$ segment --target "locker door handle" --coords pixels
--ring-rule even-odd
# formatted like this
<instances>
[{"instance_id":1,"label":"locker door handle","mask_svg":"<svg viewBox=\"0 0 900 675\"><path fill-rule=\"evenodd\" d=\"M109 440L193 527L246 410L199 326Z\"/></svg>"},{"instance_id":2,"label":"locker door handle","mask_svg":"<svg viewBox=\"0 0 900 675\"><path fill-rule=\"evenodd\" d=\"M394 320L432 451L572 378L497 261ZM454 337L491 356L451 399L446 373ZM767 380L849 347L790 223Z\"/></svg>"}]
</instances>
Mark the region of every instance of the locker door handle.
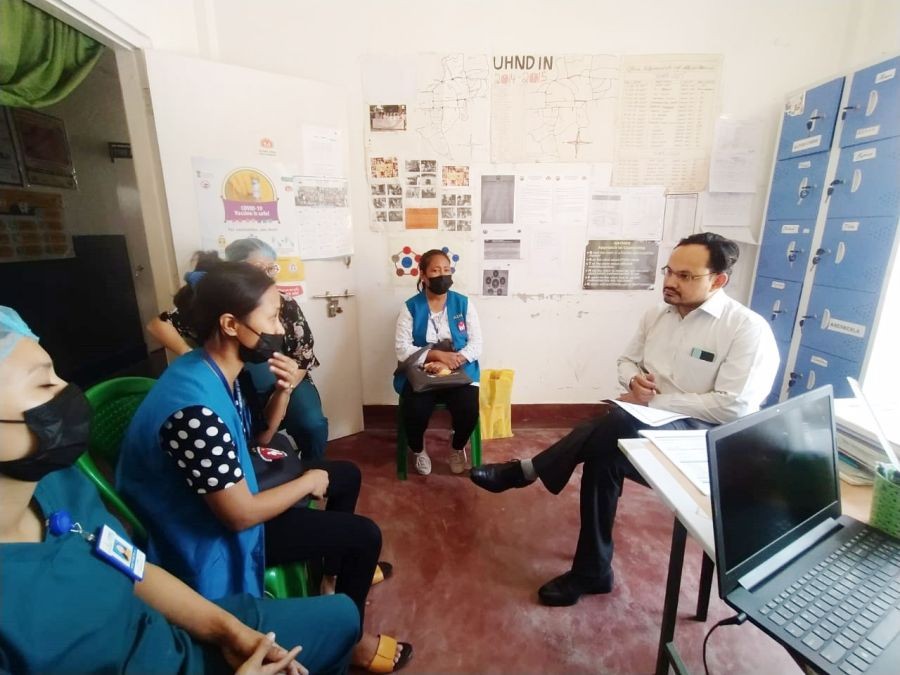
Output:
<instances>
[{"instance_id":1,"label":"locker door handle","mask_svg":"<svg viewBox=\"0 0 900 675\"><path fill-rule=\"evenodd\" d=\"M815 319L818 317L815 315L805 315L803 316L802 316L799 322L799 326L802 327L807 319Z\"/></svg>"},{"instance_id":2,"label":"locker door handle","mask_svg":"<svg viewBox=\"0 0 900 675\"><path fill-rule=\"evenodd\" d=\"M792 249L788 251L788 261L792 263L795 262L799 254L803 253L803 249Z\"/></svg>"},{"instance_id":3,"label":"locker door handle","mask_svg":"<svg viewBox=\"0 0 900 675\"><path fill-rule=\"evenodd\" d=\"M856 110L859 109L859 106L846 106L842 108L841 119L845 120L848 112L852 110Z\"/></svg>"},{"instance_id":4,"label":"locker door handle","mask_svg":"<svg viewBox=\"0 0 900 675\"><path fill-rule=\"evenodd\" d=\"M830 197L833 193L836 186L839 185L844 184L845 181L841 179L834 179L830 184L827 190L827 197Z\"/></svg>"},{"instance_id":5,"label":"locker door handle","mask_svg":"<svg viewBox=\"0 0 900 675\"><path fill-rule=\"evenodd\" d=\"M826 255L831 254L831 251L827 249L819 248L816 252L812 260L812 265L816 265L822 260L822 256Z\"/></svg>"},{"instance_id":6,"label":"locker door handle","mask_svg":"<svg viewBox=\"0 0 900 675\"><path fill-rule=\"evenodd\" d=\"M808 119L806 123L806 129L811 132L815 126L815 121L820 119L824 119L824 115L818 114L818 110L814 110Z\"/></svg>"}]
</instances>

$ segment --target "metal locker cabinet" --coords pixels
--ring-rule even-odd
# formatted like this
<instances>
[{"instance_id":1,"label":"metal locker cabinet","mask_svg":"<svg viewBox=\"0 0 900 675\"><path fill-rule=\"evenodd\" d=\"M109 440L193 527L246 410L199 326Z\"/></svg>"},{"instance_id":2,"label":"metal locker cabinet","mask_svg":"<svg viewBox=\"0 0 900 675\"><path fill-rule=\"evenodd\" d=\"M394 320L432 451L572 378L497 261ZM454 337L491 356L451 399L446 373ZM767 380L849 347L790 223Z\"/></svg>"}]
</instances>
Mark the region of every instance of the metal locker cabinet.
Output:
<instances>
[{"instance_id":1,"label":"metal locker cabinet","mask_svg":"<svg viewBox=\"0 0 900 675\"><path fill-rule=\"evenodd\" d=\"M839 144L844 147L900 135L900 56L891 59L858 71L853 75L853 81L846 106L842 112L844 122Z\"/></svg>"},{"instance_id":2,"label":"metal locker cabinet","mask_svg":"<svg viewBox=\"0 0 900 675\"><path fill-rule=\"evenodd\" d=\"M900 137L842 148L834 179L828 185L827 213L829 217L896 216L900 211Z\"/></svg>"},{"instance_id":3,"label":"metal locker cabinet","mask_svg":"<svg viewBox=\"0 0 900 675\"><path fill-rule=\"evenodd\" d=\"M815 225L815 220L771 220L766 222L765 231L763 236L756 274L772 278L794 281L802 281L807 271L807 264L811 256L811 243Z\"/></svg>"},{"instance_id":4,"label":"metal locker cabinet","mask_svg":"<svg viewBox=\"0 0 900 675\"><path fill-rule=\"evenodd\" d=\"M769 322L777 341L789 344L795 322L802 286L800 282L758 277L755 282L750 307ZM783 359L787 357L787 349L782 354Z\"/></svg>"},{"instance_id":5,"label":"metal locker cabinet","mask_svg":"<svg viewBox=\"0 0 900 675\"><path fill-rule=\"evenodd\" d=\"M788 353L790 348L790 341L786 342L776 341L780 359L778 370L770 393L763 403L763 408L778 402L779 397L786 370Z\"/></svg>"},{"instance_id":6,"label":"metal locker cabinet","mask_svg":"<svg viewBox=\"0 0 900 675\"><path fill-rule=\"evenodd\" d=\"M785 105L777 155L779 160L828 150L831 145L845 78L840 77L818 86L810 88L789 97Z\"/></svg>"},{"instance_id":7,"label":"metal locker cabinet","mask_svg":"<svg viewBox=\"0 0 900 675\"><path fill-rule=\"evenodd\" d=\"M791 372L788 382L788 396L792 397L826 384L831 384L834 388L835 397L853 397L852 392L846 380L848 376L858 378L861 366L859 362L852 361L801 346L798 352L795 366Z\"/></svg>"},{"instance_id":8,"label":"metal locker cabinet","mask_svg":"<svg viewBox=\"0 0 900 675\"><path fill-rule=\"evenodd\" d=\"M850 219L832 217L827 220L822 240L812 259L815 270L814 284L871 292L879 290L887 273L897 228L897 217Z\"/></svg>"},{"instance_id":9,"label":"metal locker cabinet","mask_svg":"<svg viewBox=\"0 0 900 675\"><path fill-rule=\"evenodd\" d=\"M798 158L778 161L774 171L766 216L767 220L788 219L806 219L815 220L818 212L820 200L824 189L825 175L829 157L827 152Z\"/></svg>"},{"instance_id":10,"label":"metal locker cabinet","mask_svg":"<svg viewBox=\"0 0 900 675\"><path fill-rule=\"evenodd\" d=\"M815 284L812 289L808 305L801 319L801 346L807 347L853 361L860 361L864 359L878 305L879 294L854 290L841 289Z\"/></svg>"}]
</instances>

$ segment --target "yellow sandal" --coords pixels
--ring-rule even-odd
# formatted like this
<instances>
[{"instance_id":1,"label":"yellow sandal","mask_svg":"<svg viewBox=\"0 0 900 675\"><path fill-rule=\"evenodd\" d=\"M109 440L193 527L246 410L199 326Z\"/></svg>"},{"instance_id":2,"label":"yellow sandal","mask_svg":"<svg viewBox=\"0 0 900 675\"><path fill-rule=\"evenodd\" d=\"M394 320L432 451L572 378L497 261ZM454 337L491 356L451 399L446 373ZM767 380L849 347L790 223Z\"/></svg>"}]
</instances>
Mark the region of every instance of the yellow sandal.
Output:
<instances>
[{"instance_id":1,"label":"yellow sandal","mask_svg":"<svg viewBox=\"0 0 900 675\"><path fill-rule=\"evenodd\" d=\"M390 673L401 669L408 663L412 656L413 648L410 643L402 642L398 642L395 638L385 635L379 634L379 639L378 646L375 654L366 668L367 672L378 673ZM395 664L394 657L396 653L398 644L400 647L400 656Z\"/></svg>"},{"instance_id":2,"label":"yellow sandal","mask_svg":"<svg viewBox=\"0 0 900 675\"><path fill-rule=\"evenodd\" d=\"M371 584L373 586L391 577L393 572L393 568L392 564L384 561L379 561L376 566L376 567Z\"/></svg>"}]
</instances>

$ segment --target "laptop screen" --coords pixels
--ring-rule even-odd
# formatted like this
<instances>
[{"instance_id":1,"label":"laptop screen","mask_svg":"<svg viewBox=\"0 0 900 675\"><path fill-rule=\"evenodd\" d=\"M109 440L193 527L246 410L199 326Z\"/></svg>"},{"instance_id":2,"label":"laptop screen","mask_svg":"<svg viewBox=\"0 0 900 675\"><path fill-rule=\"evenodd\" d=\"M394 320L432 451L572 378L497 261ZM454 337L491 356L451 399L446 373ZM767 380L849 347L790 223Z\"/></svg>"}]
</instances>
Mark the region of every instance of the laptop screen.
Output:
<instances>
[{"instance_id":1,"label":"laptop screen","mask_svg":"<svg viewBox=\"0 0 900 675\"><path fill-rule=\"evenodd\" d=\"M728 579L727 585L733 588L737 578L780 551L826 518L840 514L832 407L831 386L821 388L736 421L711 430L708 435L708 446L716 544L721 586L723 576ZM731 589L719 588L724 595Z\"/></svg>"}]
</instances>

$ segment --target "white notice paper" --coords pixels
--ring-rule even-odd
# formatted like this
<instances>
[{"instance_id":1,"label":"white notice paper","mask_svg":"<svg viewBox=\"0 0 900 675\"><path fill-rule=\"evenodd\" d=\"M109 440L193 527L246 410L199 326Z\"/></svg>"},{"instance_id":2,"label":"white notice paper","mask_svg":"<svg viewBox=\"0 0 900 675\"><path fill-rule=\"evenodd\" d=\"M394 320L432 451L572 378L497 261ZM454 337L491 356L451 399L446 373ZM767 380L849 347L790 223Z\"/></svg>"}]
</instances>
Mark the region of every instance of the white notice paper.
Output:
<instances>
[{"instance_id":1,"label":"white notice paper","mask_svg":"<svg viewBox=\"0 0 900 675\"><path fill-rule=\"evenodd\" d=\"M706 188L715 117L717 113L722 57L717 55L653 55L651 56L623 56L621 91L618 102L618 141L612 184L619 186L664 185L668 190L678 192L695 192Z\"/></svg>"},{"instance_id":2,"label":"white notice paper","mask_svg":"<svg viewBox=\"0 0 900 675\"><path fill-rule=\"evenodd\" d=\"M303 149L303 170L305 175L327 177L344 177L342 162L341 133L339 129L334 128L303 125L302 129Z\"/></svg>"},{"instance_id":3,"label":"white notice paper","mask_svg":"<svg viewBox=\"0 0 900 675\"><path fill-rule=\"evenodd\" d=\"M353 241L349 205L347 181L343 179L295 176L293 182L295 193L295 205L299 220L299 252L303 259L324 259L353 254Z\"/></svg>"},{"instance_id":4,"label":"white notice paper","mask_svg":"<svg viewBox=\"0 0 900 675\"><path fill-rule=\"evenodd\" d=\"M696 222L697 208L699 195L695 193L679 193L666 195L664 222L664 232L663 241L670 243L676 243L681 239L694 233Z\"/></svg>"},{"instance_id":5,"label":"white notice paper","mask_svg":"<svg viewBox=\"0 0 900 675\"><path fill-rule=\"evenodd\" d=\"M752 193L703 193L701 197L702 209L702 230L717 233L736 241L757 244L755 232L758 215L755 209L756 195Z\"/></svg>"},{"instance_id":6,"label":"white notice paper","mask_svg":"<svg viewBox=\"0 0 900 675\"><path fill-rule=\"evenodd\" d=\"M734 120L722 117L716 120L714 142L709 173L709 192L756 192L756 183L758 174L761 148L763 141L763 128L761 122L754 120Z\"/></svg>"},{"instance_id":7,"label":"white notice paper","mask_svg":"<svg viewBox=\"0 0 900 675\"><path fill-rule=\"evenodd\" d=\"M610 239L661 240L666 202L663 187L649 187L647 188L592 188L590 195L590 208L587 232L587 240Z\"/></svg>"},{"instance_id":8,"label":"white notice paper","mask_svg":"<svg viewBox=\"0 0 900 675\"><path fill-rule=\"evenodd\" d=\"M700 492L706 495L710 495L710 484L706 440L706 430L643 430L638 433L653 442L656 446L689 480Z\"/></svg>"}]
</instances>

